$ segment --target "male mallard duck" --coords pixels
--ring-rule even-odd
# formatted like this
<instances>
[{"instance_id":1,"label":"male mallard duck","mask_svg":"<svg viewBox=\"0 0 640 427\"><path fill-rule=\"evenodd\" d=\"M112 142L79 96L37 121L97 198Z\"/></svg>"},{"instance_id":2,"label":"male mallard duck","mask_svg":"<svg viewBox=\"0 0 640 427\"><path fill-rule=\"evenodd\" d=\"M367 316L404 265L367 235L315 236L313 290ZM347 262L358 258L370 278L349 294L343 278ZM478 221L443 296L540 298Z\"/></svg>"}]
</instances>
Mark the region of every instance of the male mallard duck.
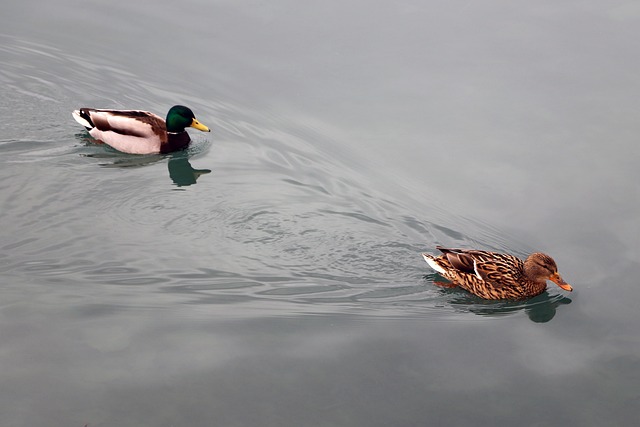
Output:
<instances>
[{"instance_id":1,"label":"male mallard duck","mask_svg":"<svg viewBox=\"0 0 640 427\"><path fill-rule=\"evenodd\" d=\"M91 136L122 152L136 154L167 153L183 149L190 143L190 137L184 128L193 127L201 131L210 132L209 128L196 120L192 111L185 106L177 105L169 110L165 120L150 112L135 110L118 110L83 108L73 111L72 115L75 120L86 128Z\"/></svg>"},{"instance_id":2,"label":"male mallard duck","mask_svg":"<svg viewBox=\"0 0 640 427\"><path fill-rule=\"evenodd\" d=\"M566 291L572 291L572 287L564 281L558 272L555 261L548 255L541 253L532 253L524 262L516 257L511 255L478 250L452 249L436 246L443 255L437 256L427 253L421 254L430 266L444 277L452 282L451 287L458 286L484 299L526 299L542 293L546 288L546 280L550 280Z\"/></svg>"}]
</instances>

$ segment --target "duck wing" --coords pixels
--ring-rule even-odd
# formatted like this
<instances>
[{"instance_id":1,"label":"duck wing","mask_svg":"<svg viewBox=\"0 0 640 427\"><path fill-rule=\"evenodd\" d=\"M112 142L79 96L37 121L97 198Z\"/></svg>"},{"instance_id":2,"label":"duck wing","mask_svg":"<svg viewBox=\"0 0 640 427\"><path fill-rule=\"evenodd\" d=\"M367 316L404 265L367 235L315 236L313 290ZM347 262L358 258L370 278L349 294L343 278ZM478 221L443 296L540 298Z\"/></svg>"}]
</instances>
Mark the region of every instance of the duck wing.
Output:
<instances>
[{"instance_id":1,"label":"duck wing","mask_svg":"<svg viewBox=\"0 0 640 427\"><path fill-rule=\"evenodd\" d=\"M484 263L491 260L493 254L486 251L451 248L446 248L439 246L435 247L442 252L445 259L457 270L469 274L476 274L475 267L478 263Z\"/></svg>"},{"instance_id":2,"label":"duck wing","mask_svg":"<svg viewBox=\"0 0 640 427\"><path fill-rule=\"evenodd\" d=\"M514 256L506 254L477 250L454 249L450 248L437 247L453 267L459 271L469 274L473 274L480 279L498 286L512 285L518 283L518 279L523 269L523 264L521 260Z\"/></svg>"},{"instance_id":3,"label":"duck wing","mask_svg":"<svg viewBox=\"0 0 640 427\"><path fill-rule=\"evenodd\" d=\"M167 132L165 122L161 117L149 112L138 110L118 110L100 109L82 108L74 112L74 117L78 116L86 122L79 122L86 127L90 126L89 130L96 129L102 132L114 132L118 134L139 137L141 138L158 137Z\"/></svg>"}]
</instances>

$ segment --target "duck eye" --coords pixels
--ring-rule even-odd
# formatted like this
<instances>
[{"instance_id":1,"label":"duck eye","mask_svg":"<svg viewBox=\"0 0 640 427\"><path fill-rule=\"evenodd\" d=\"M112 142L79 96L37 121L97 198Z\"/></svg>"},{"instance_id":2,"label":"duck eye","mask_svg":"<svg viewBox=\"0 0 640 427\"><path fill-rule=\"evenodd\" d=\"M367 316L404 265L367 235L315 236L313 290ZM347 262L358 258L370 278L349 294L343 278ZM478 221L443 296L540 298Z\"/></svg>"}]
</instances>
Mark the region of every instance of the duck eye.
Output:
<instances>
[{"instance_id":1,"label":"duck eye","mask_svg":"<svg viewBox=\"0 0 640 427\"><path fill-rule=\"evenodd\" d=\"M543 269L548 271L552 273L554 272L554 269L546 263L538 262L537 265Z\"/></svg>"}]
</instances>

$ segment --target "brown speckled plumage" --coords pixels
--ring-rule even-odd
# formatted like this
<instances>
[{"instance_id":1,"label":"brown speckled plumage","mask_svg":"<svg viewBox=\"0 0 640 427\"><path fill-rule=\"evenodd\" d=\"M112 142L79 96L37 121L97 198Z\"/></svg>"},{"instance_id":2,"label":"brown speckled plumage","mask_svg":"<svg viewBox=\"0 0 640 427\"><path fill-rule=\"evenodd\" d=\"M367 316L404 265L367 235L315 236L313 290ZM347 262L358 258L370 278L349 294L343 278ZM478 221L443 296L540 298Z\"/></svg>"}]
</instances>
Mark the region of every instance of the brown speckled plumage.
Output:
<instances>
[{"instance_id":1,"label":"brown speckled plumage","mask_svg":"<svg viewBox=\"0 0 640 427\"><path fill-rule=\"evenodd\" d=\"M452 282L452 286L458 286L484 299L524 299L539 295L547 288L546 279L554 282L564 290L571 291L571 286L564 281L558 272L555 261L548 255L541 253L533 253L524 262L513 255L477 250L453 249L438 246L437 249L441 251L443 255L437 256L427 253L422 254L428 264L444 277Z\"/></svg>"}]
</instances>

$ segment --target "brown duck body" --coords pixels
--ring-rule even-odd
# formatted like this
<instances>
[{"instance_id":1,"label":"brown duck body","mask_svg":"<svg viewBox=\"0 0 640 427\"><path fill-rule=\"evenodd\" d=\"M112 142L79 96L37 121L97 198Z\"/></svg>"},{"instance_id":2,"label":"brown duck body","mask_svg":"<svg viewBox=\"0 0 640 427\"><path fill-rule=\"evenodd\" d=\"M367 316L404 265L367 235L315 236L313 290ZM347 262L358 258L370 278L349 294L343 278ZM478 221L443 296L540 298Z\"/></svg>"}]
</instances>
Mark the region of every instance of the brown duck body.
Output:
<instances>
[{"instance_id":1,"label":"brown duck body","mask_svg":"<svg viewBox=\"0 0 640 427\"><path fill-rule=\"evenodd\" d=\"M513 255L479 250L453 249L438 246L437 249L441 251L443 255L437 256L427 253L422 254L427 263L444 277L452 282L452 286L458 286L482 298L494 300L503 299L525 299L541 294L547 287L546 280L551 280L567 291L572 291L571 286L565 282L557 271L556 263L550 256L540 253L531 254L524 262Z\"/></svg>"}]
</instances>

